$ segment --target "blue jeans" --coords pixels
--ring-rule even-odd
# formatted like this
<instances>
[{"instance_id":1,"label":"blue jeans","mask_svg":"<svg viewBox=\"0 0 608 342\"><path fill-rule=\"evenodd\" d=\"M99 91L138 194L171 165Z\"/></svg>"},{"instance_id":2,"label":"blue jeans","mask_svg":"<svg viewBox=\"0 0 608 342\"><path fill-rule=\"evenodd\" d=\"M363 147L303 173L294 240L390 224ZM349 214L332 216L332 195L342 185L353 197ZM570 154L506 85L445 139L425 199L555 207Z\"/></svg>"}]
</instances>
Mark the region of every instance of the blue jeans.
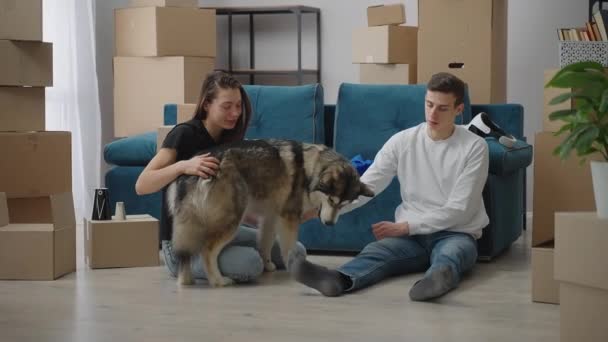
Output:
<instances>
[{"instance_id":1,"label":"blue jeans","mask_svg":"<svg viewBox=\"0 0 608 342\"><path fill-rule=\"evenodd\" d=\"M350 277L352 281L352 287L346 290L351 291L359 289L375 284L388 277L426 271L427 275L440 266L450 266L457 276L454 284L450 284L453 289L457 286L463 273L469 271L475 264L477 257L476 241L469 234L445 231L441 231L432 234L387 238L370 243L352 260L340 267L338 271Z\"/></svg>"},{"instance_id":2,"label":"blue jeans","mask_svg":"<svg viewBox=\"0 0 608 342\"><path fill-rule=\"evenodd\" d=\"M232 279L238 282L249 282L258 278L263 272L264 268L262 259L257 249L257 229L242 225L239 228L234 238L222 251L219 255L218 260L219 269L223 275ZM173 277L177 277L178 267L178 262L171 247L171 241L163 240L162 247L165 264ZM193 277L199 279L206 279L206 274L199 254L192 257L191 266ZM271 251L271 260L278 269L284 269L285 265L282 259L279 244L275 241ZM295 247L306 256L306 249L301 243L297 242Z\"/></svg>"}]
</instances>

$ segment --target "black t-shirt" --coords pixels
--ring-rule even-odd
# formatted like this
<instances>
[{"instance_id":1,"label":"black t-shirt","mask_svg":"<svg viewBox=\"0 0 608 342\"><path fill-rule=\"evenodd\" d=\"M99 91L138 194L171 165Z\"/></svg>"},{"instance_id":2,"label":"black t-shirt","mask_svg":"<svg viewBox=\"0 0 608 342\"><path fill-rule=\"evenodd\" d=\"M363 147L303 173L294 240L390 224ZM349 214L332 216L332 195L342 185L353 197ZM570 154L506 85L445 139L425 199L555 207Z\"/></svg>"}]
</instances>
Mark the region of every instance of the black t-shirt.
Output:
<instances>
[{"instance_id":1,"label":"black t-shirt","mask_svg":"<svg viewBox=\"0 0 608 342\"><path fill-rule=\"evenodd\" d=\"M171 148L177 150L176 162L192 158L197 152L217 145L204 126L201 120L193 119L186 122L176 125L167 135L162 145L162 148ZM172 234L172 219L168 211L168 207L166 201L166 187L162 189L162 199L160 229L160 240L171 240Z\"/></svg>"}]
</instances>

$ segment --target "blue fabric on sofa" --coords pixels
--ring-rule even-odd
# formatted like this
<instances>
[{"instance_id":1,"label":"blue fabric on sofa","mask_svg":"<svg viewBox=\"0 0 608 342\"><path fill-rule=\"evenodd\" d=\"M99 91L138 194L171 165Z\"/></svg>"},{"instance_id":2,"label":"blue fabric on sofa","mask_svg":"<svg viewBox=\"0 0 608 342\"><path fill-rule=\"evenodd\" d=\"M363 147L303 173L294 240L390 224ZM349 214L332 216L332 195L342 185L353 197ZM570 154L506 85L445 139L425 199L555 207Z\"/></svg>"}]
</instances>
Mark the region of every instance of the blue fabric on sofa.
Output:
<instances>
[{"instance_id":1,"label":"blue fabric on sofa","mask_svg":"<svg viewBox=\"0 0 608 342\"><path fill-rule=\"evenodd\" d=\"M246 138L251 139L266 138L270 132L274 138L287 139L294 139L307 142L324 143L325 139L323 116L323 87L318 84L286 87L282 86L271 86L245 85L244 88L250 99L254 112ZM176 125L177 115L177 106L173 104L166 104L164 110L164 125Z\"/></svg>"},{"instance_id":2,"label":"blue fabric on sofa","mask_svg":"<svg viewBox=\"0 0 608 342\"><path fill-rule=\"evenodd\" d=\"M424 85L372 85L344 84L340 87L336 108L334 131L334 148L348 158L360 154L367 159L373 159L388 138L399 131L416 125L424 121ZM494 140L486 139L490 147L491 161L490 169L498 171L496 175L490 173L484 194L484 202L493 209L488 211L491 223L484 231L485 238L479 241L480 258L491 258L502 252L521 234L522 225L523 175L531 160L531 147L522 141L517 141L518 149L508 150ZM330 228L324 227L319 220L313 220L304 224L299 234L300 241L310 250L358 251L374 239L371 229L371 224L383 220L394 220L394 211L401 201L398 183L395 179L383 192L363 207L341 216L336 225ZM509 122L510 118L504 118L514 111L517 118L507 129L515 129L523 123L523 109L518 105L497 105L488 107L477 106L476 109L485 111L500 124ZM471 108L466 98L462 124L466 124L471 118ZM501 193L507 189L511 192L508 194Z\"/></svg>"},{"instance_id":3,"label":"blue fabric on sofa","mask_svg":"<svg viewBox=\"0 0 608 342\"><path fill-rule=\"evenodd\" d=\"M161 204L161 193L157 192L149 195L140 196L135 193L135 183L145 166L114 166L105 175L105 185L109 190L111 208L114 215L115 203L119 201L124 202L126 214L148 214L160 220Z\"/></svg>"}]
</instances>

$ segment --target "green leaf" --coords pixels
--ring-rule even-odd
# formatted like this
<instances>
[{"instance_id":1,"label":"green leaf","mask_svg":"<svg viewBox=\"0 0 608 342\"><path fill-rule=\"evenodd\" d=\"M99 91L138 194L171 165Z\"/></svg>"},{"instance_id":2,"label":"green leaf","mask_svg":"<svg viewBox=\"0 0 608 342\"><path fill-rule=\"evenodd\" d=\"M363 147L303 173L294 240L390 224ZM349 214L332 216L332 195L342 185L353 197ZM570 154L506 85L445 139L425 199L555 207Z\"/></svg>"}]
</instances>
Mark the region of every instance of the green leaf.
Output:
<instances>
[{"instance_id":1,"label":"green leaf","mask_svg":"<svg viewBox=\"0 0 608 342\"><path fill-rule=\"evenodd\" d=\"M568 65L559 70L554 76L547 84L546 87L549 87L553 80L559 77L566 72L582 72L588 69L603 71L603 67L600 63L594 62L585 61L583 62L579 62Z\"/></svg>"},{"instance_id":2,"label":"green leaf","mask_svg":"<svg viewBox=\"0 0 608 342\"><path fill-rule=\"evenodd\" d=\"M579 88L583 89L588 88L604 88L608 85L608 81L605 75L596 73L584 72L565 72L559 76L554 78L549 84L551 86L557 88Z\"/></svg>"},{"instance_id":3,"label":"green leaf","mask_svg":"<svg viewBox=\"0 0 608 342\"><path fill-rule=\"evenodd\" d=\"M553 98L549 103L549 105L554 105L559 104L571 99L577 95L574 93L563 93L565 94L561 94Z\"/></svg>"},{"instance_id":4,"label":"green leaf","mask_svg":"<svg viewBox=\"0 0 608 342\"><path fill-rule=\"evenodd\" d=\"M602 94L601 100L599 108L599 112L601 113L605 113L608 109L608 89L605 89Z\"/></svg>"},{"instance_id":5,"label":"green leaf","mask_svg":"<svg viewBox=\"0 0 608 342\"><path fill-rule=\"evenodd\" d=\"M549 115L549 120L554 121L559 120L567 117L575 115L578 111L575 109L564 109L566 110L561 110L553 112Z\"/></svg>"},{"instance_id":6,"label":"green leaf","mask_svg":"<svg viewBox=\"0 0 608 342\"><path fill-rule=\"evenodd\" d=\"M575 128L572 133L568 136L566 138L558 147L559 149L559 156L561 159L565 159L569 156L570 152L574 147L574 145L578 136L588 127L583 125Z\"/></svg>"},{"instance_id":7,"label":"green leaf","mask_svg":"<svg viewBox=\"0 0 608 342\"><path fill-rule=\"evenodd\" d=\"M580 152L584 152L592 148L593 142L598 138L600 131L598 127L592 126L590 125L583 130L578 136L575 140L575 145L580 156Z\"/></svg>"}]
</instances>

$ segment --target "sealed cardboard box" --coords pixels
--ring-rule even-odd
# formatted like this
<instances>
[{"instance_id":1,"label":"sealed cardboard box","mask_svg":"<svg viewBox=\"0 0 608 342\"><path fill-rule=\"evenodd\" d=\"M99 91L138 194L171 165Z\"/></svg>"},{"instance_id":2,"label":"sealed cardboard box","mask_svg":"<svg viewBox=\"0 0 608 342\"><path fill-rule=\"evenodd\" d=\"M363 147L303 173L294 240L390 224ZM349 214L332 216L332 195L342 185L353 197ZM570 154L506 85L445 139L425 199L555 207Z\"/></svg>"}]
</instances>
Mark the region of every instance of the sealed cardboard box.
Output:
<instances>
[{"instance_id":1,"label":"sealed cardboard box","mask_svg":"<svg viewBox=\"0 0 608 342\"><path fill-rule=\"evenodd\" d=\"M201 86L207 74L213 70L215 61L213 58L197 57L114 57L114 133L116 137L123 137L156 130L160 126L164 123L164 105L168 103L197 103Z\"/></svg>"},{"instance_id":2,"label":"sealed cardboard box","mask_svg":"<svg viewBox=\"0 0 608 342\"><path fill-rule=\"evenodd\" d=\"M0 192L0 279L7 280L53 280L76 270L76 260L75 225L59 227L49 224L16 224L8 223L11 219L7 209L6 195Z\"/></svg>"},{"instance_id":3,"label":"sealed cardboard box","mask_svg":"<svg viewBox=\"0 0 608 342\"><path fill-rule=\"evenodd\" d=\"M123 8L115 10L115 56L193 56L216 57L216 25L215 10L209 9L168 7L144 7L140 8Z\"/></svg>"},{"instance_id":4,"label":"sealed cardboard box","mask_svg":"<svg viewBox=\"0 0 608 342\"><path fill-rule=\"evenodd\" d=\"M598 219L596 212L561 212L555 214L555 277L560 283L560 341L595 341L599 342L608 341L608 327L605 323L608 316L608 251L606 247L608 243L608 220Z\"/></svg>"},{"instance_id":5,"label":"sealed cardboard box","mask_svg":"<svg viewBox=\"0 0 608 342\"><path fill-rule=\"evenodd\" d=\"M157 131L157 151L159 151L162 147L162 145L168 133L172 130L174 126L172 125L163 125L165 126L160 126Z\"/></svg>"},{"instance_id":6,"label":"sealed cardboard box","mask_svg":"<svg viewBox=\"0 0 608 342\"><path fill-rule=\"evenodd\" d=\"M353 63L388 63L411 64L416 64L417 56L417 27L390 25L386 26L364 27L353 30L352 47Z\"/></svg>"},{"instance_id":7,"label":"sealed cardboard box","mask_svg":"<svg viewBox=\"0 0 608 342\"><path fill-rule=\"evenodd\" d=\"M198 7L198 0L129 0L129 6L132 7L155 7L153 6L160 7Z\"/></svg>"},{"instance_id":8,"label":"sealed cardboard box","mask_svg":"<svg viewBox=\"0 0 608 342\"><path fill-rule=\"evenodd\" d=\"M419 2L418 71L418 81L426 83L436 72L450 72L461 78L468 84L472 103L506 103L507 33L507 0L426 0Z\"/></svg>"},{"instance_id":9,"label":"sealed cardboard box","mask_svg":"<svg viewBox=\"0 0 608 342\"><path fill-rule=\"evenodd\" d=\"M41 131L45 130L45 88L41 87L0 87L0 131Z\"/></svg>"},{"instance_id":10,"label":"sealed cardboard box","mask_svg":"<svg viewBox=\"0 0 608 342\"><path fill-rule=\"evenodd\" d=\"M91 268L143 267L159 265L159 243L158 239L159 229L159 221L148 215L127 215L126 220L93 221L85 219L85 259L87 265Z\"/></svg>"},{"instance_id":11,"label":"sealed cardboard box","mask_svg":"<svg viewBox=\"0 0 608 342\"><path fill-rule=\"evenodd\" d=\"M43 21L42 0L0 0L0 39L14 40L43 41L43 28L42 30Z\"/></svg>"},{"instance_id":12,"label":"sealed cardboard box","mask_svg":"<svg viewBox=\"0 0 608 342\"><path fill-rule=\"evenodd\" d=\"M532 297L532 301L553 304L559 304L559 284L554 277L554 248L553 241L536 247L532 247L531 262L531 283L532 289L531 293Z\"/></svg>"},{"instance_id":13,"label":"sealed cardboard box","mask_svg":"<svg viewBox=\"0 0 608 342\"><path fill-rule=\"evenodd\" d=\"M0 132L0 154L4 160L0 165L0 189L7 194L8 198L39 197L68 192L72 191L71 132L53 131L43 132Z\"/></svg>"},{"instance_id":14,"label":"sealed cardboard box","mask_svg":"<svg viewBox=\"0 0 608 342\"><path fill-rule=\"evenodd\" d=\"M574 155L564 161L560 160L558 156L552 155L553 151L564 138L562 136L556 137L552 132L541 132L536 134L534 148L534 176L532 245L536 246L542 243L554 240L554 213L560 211L595 211L595 203L591 175L590 164L588 160L584 165L579 165L579 159Z\"/></svg>"},{"instance_id":15,"label":"sealed cardboard box","mask_svg":"<svg viewBox=\"0 0 608 342\"><path fill-rule=\"evenodd\" d=\"M417 73L415 64L360 64L360 83L369 84L416 84L416 79Z\"/></svg>"},{"instance_id":16,"label":"sealed cardboard box","mask_svg":"<svg viewBox=\"0 0 608 342\"><path fill-rule=\"evenodd\" d=\"M41 87L52 86L53 79L52 74L53 70L52 51L52 44L40 42L0 40L0 55L2 58L0 61L0 86L37 86Z\"/></svg>"},{"instance_id":17,"label":"sealed cardboard box","mask_svg":"<svg viewBox=\"0 0 608 342\"><path fill-rule=\"evenodd\" d=\"M396 25L400 24L405 23L405 8L403 4L389 4L387 5L381 5L369 6L367 9L367 16L368 26Z\"/></svg>"}]
</instances>

